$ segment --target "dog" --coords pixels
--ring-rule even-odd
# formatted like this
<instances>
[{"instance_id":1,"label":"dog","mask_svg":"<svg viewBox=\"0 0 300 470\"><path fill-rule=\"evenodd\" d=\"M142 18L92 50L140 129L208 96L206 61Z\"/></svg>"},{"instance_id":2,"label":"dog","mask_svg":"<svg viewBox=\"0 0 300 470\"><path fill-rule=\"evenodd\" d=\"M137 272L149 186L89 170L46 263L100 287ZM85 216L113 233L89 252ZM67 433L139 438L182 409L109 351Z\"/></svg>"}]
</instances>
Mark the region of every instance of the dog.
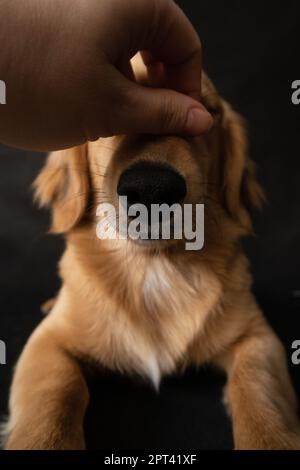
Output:
<instances>
[{"instance_id":1,"label":"dog","mask_svg":"<svg viewBox=\"0 0 300 470\"><path fill-rule=\"evenodd\" d=\"M202 80L203 103L214 117L214 125L205 135L195 138L175 136L119 136L103 139L74 148L52 153L35 183L36 197L41 206L52 208L52 233L65 235L66 248L59 265L62 286L56 299L48 304L50 311L30 337L16 366L9 401L10 415L6 430L6 449L85 449L83 421L89 397L83 365L90 364L143 377L158 388L161 378L191 364L202 365L210 363L226 372L228 378L225 390L225 402L232 420L235 449L300 449L299 426L297 415L297 400L289 377L284 348L266 321L251 292L252 281L248 263L239 240L252 233L251 209L262 205L265 196L256 178L255 167L247 152L247 140L244 121L219 95L205 73ZM163 240L99 239L96 235L96 206L104 202L117 207L120 194L127 196L131 204L161 202L184 204L205 204L205 243L203 250L189 251L185 249L183 240ZM145 72L137 71L137 79L145 83Z\"/></svg>"}]
</instances>

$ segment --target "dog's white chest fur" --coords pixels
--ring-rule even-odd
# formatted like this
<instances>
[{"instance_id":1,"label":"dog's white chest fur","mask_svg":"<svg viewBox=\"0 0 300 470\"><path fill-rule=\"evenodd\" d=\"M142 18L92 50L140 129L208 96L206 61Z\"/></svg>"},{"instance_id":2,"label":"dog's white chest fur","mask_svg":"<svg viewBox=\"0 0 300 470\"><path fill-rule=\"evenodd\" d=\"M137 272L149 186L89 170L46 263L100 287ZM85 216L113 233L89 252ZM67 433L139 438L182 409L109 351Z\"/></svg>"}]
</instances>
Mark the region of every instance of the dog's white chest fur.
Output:
<instances>
[{"instance_id":1,"label":"dog's white chest fur","mask_svg":"<svg viewBox=\"0 0 300 470\"><path fill-rule=\"evenodd\" d=\"M157 257L136 267L136 270L129 270L124 277L123 295L129 299L129 308L125 311L126 305L116 303L114 299L108 296L99 295L96 289L91 288L90 292L80 307L76 304L75 312L80 312L75 321L71 314L70 319L72 325L77 324L78 336L82 337L80 346L87 353L109 369L138 374L149 378L157 389L162 376L173 372L187 357L189 347L195 339L220 295L220 284L212 273L206 269L197 267L193 268L184 264L180 268L164 258ZM60 315L74 300L74 292L63 289L51 316L60 317L63 322L64 315Z\"/></svg>"},{"instance_id":2,"label":"dog's white chest fur","mask_svg":"<svg viewBox=\"0 0 300 470\"><path fill-rule=\"evenodd\" d=\"M145 307L143 312L144 320L140 325L126 319L126 326L118 324L123 331L114 332L120 339L130 369L149 378L157 389L163 374L171 373L184 358L186 351L203 323L211 306L210 301L206 301L205 293L208 287L209 280L205 272L202 282L200 278L195 280L194 285L179 272L174 272L173 266L157 258L147 265L144 272L141 293Z\"/></svg>"},{"instance_id":3,"label":"dog's white chest fur","mask_svg":"<svg viewBox=\"0 0 300 470\"><path fill-rule=\"evenodd\" d=\"M172 372L176 366L176 361L174 351L173 351L175 336L173 336L173 342L168 340L165 330L169 324L163 325L166 320L166 315L170 316L169 322L175 322L174 312L171 313L168 303L172 303L172 284L165 269L160 262L152 262L145 268L140 294L144 304L143 323L137 323L132 321L125 315L124 320L125 324L119 323L117 330L114 328L114 336L119 345L124 350L120 354L121 357L126 357L126 364L121 364L122 368L126 368L150 379L157 390L160 383L161 377L165 374Z\"/></svg>"}]
</instances>

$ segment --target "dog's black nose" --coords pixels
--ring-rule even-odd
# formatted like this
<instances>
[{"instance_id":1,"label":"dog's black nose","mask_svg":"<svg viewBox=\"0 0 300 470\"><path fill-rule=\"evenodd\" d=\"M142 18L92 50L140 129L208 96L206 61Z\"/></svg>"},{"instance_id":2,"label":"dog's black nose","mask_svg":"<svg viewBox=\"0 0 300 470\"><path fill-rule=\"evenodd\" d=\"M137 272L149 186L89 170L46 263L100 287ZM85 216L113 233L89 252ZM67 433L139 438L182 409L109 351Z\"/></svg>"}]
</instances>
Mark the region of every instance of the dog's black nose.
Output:
<instances>
[{"instance_id":1,"label":"dog's black nose","mask_svg":"<svg viewBox=\"0 0 300 470\"><path fill-rule=\"evenodd\" d=\"M119 196L127 196L128 207L137 203L145 205L149 210L152 204L166 204L171 205L177 203L181 203L184 199L186 195L186 184L184 178L176 171L166 165L149 162L140 162L125 170L120 177L117 190Z\"/></svg>"}]
</instances>

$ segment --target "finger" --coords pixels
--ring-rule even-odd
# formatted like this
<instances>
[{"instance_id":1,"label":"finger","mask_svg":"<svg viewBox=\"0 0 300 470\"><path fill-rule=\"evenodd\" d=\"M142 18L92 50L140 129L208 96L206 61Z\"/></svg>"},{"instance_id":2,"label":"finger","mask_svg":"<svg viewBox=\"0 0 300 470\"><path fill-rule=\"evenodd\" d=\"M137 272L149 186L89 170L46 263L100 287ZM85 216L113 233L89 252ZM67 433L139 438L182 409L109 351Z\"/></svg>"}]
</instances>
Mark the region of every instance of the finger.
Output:
<instances>
[{"instance_id":1,"label":"finger","mask_svg":"<svg viewBox=\"0 0 300 470\"><path fill-rule=\"evenodd\" d=\"M167 88L168 86L166 78L165 68L163 62L158 60L148 51L141 51L141 58L147 72L148 82L150 86L158 88Z\"/></svg>"},{"instance_id":2,"label":"finger","mask_svg":"<svg viewBox=\"0 0 300 470\"><path fill-rule=\"evenodd\" d=\"M168 86L173 89L186 94L199 100L201 96L202 52L201 43L198 35L190 22L183 12L173 1L162 2L159 2L159 10L157 24L153 38L147 47L153 56L164 63Z\"/></svg>"},{"instance_id":3,"label":"finger","mask_svg":"<svg viewBox=\"0 0 300 470\"><path fill-rule=\"evenodd\" d=\"M200 99L201 95L201 84L202 52L200 39L192 25L181 9L171 0L132 0L132 5L135 9L135 15L123 12L126 19L127 27L126 31L130 33L130 41L131 47L130 53L134 54L140 50L146 50L155 61L163 63L166 70L168 86L175 90L188 95L196 99Z\"/></svg>"},{"instance_id":4,"label":"finger","mask_svg":"<svg viewBox=\"0 0 300 470\"><path fill-rule=\"evenodd\" d=\"M117 67L123 75L127 78L132 81L135 81L135 75L131 64L129 61L125 60L126 61L122 61Z\"/></svg>"},{"instance_id":5,"label":"finger","mask_svg":"<svg viewBox=\"0 0 300 470\"><path fill-rule=\"evenodd\" d=\"M194 136L200 135L209 129L212 124L212 120L211 116L201 104L195 100L182 94L172 90L148 88L139 85L127 80L122 77L120 85L115 87L116 93L115 98L120 104L114 115L113 124L114 128L109 130L111 135L123 133L129 133L172 134ZM118 90L127 90L122 92L122 96L118 96ZM126 80L126 87L123 81Z\"/></svg>"}]
</instances>

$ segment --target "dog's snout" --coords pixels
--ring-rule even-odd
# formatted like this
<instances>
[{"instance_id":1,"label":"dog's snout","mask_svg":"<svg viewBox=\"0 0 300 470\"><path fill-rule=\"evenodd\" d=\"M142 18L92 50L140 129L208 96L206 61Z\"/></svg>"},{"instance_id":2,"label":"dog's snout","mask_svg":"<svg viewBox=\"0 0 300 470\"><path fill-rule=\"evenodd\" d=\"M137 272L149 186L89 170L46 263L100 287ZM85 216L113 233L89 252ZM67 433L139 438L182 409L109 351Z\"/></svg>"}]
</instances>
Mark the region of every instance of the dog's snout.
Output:
<instances>
[{"instance_id":1,"label":"dog's snout","mask_svg":"<svg viewBox=\"0 0 300 470\"><path fill-rule=\"evenodd\" d=\"M119 196L127 196L128 206L138 203L145 205L148 209L153 204L166 204L171 205L177 203L181 203L184 199L186 195L186 184L184 179L177 171L166 165L147 162L141 162L127 169L121 174L118 185L117 190Z\"/></svg>"}]
</instances>

